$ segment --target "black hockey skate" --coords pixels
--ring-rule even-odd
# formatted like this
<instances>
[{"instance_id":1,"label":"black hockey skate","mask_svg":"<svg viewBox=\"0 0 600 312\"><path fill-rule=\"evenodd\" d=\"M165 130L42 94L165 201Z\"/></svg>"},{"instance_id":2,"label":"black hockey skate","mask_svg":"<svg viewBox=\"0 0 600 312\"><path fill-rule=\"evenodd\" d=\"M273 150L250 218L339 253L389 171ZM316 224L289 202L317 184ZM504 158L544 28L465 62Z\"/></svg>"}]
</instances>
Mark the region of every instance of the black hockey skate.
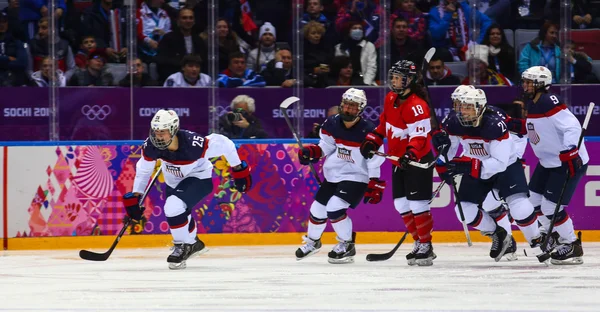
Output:
<instances>
[{"instance_id":1,"label":"black hockey skate","mask_svg":"<svg viewBox=\"0 0 600 312\"><path fill-rule=\"evenodd\" d=\"M571 243L559 245L554 251L550 254L551 258L550 262L555 265L570 265L583 264L583 260L582 257L584 254L581 243L581 232L579 232L578 235L579 236L577 240Z\"/></svg>"},{"instance_id":2,"label":"black hockey skate","mask_svg":"<svg viewBox=\"0 0 600 312\"><path fill-rule=\"evenodd\" d=\"M505 229L497 225L495 232L481 232L486 236L490 237L492 240L492 245L490 251L490 257L494 259L497 263L505 253L511 243L512 235L508 235Z\"/></svg>"},{"instance_id":3,"label":"black hockey skate","mask_svg":"<svg viewBox=\"0 0 600 312\"><path fill-rule=\"evenodd\" d=\"M334 264L339 264L354 263L354 256L356 255L355 244L355 238L356 234L353 232L351 241L343 241L338 238L339 243L335 246L334 246L333 250L328 253L328 258L329 256L328 262Z\"/></svg>"},{"instance_id":4,"label":"black hockey skate","mask_svg":"<svg viewBox=\"0 0 600 312\"><path fill-rule=\"evenodd\" d=\"M415 255L415 260L417 265L420 266L429 266L433 265L433 260L437 257L435 253L433 252L433 248L431 242L426 242L428 243L419 243L419 248L416 254Z\"/></svg>"},{"instance_id":5,"label":"black hockey skate","mask_svg":"<svg viewBox=\"0 0 600 312\"><path fill-rule=\"evenodd\" d=\"M172 248L173 252L168 256L167 261L169 264L169 269L175 270L184 269L186 268L186 260L190 257L195 254L201 254L208 251L203 242L196 237L196 241L192 244L175 244Z\"/></svg>"},{"instance_id":6,"label":"black hockey skate","mask_svg":"<svg viewBox=\"0 0 600 312\"><path fill-rule=\"evenodd\" d=\"M512 235L511 236L511 241L509 246L506 251L504 255L505 257L508 261L513 261L518 260L518 258L516 254L517 249L517 245L516 241Z\"/></svg>"},{"instance_id":7,"label":"black hockey skate","mask_svg":"<svg viewBox=\"0 0 600 312\"><path fill-rule=\"evenodd\" d=\"M531 248L537 248L540 253L535 255L540 263L546 263L547 265L547 261L551 258L550 254L555 247L559 245L559 235L557 232L553 232L548 239L548 243L546 248L544 249L542 245L547 236L543 231L540 236L536 238L532 239L530 244Z\"/></svg>"},{"instance_id":8,"label":"black hockey skate","mask_svg":"<svg viewBox=\"0 0 600 312\"><path fill-rule=\"evenodd\" d=\"M419 249L420 243L417 239L414 243L412 251L406 255L407 262L409 266L413 266L417 264L415 256Z\"/></svg>"},{"instance_id":9,"label":"black hockey skate","mask_svg":"<svg viewBox=\"0 0 600 312\"><path fill-rule=\"evenodd\" d=\"M305 243L305 244L296 250L296 256L297 260L301 260L320 251L320 249L322 246L321 240L313 240L307 236L306 235L302 238Z\"/></svg>"}]
</instances>

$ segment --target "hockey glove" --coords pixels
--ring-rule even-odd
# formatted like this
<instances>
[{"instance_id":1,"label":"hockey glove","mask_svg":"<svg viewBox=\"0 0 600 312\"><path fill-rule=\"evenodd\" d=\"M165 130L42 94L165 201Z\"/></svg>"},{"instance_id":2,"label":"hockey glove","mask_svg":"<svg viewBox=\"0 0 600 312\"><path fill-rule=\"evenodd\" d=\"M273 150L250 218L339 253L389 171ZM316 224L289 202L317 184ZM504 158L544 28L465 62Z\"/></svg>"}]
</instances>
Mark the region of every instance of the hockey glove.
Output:
<instances>
[{"instance_id":1,"label":"hockey glove","mask_svg":"<svg viewBox=\"0 0 600 312\"><path fill-rule=\"evenodd\" d=\"M435 168L438 173L439 177L449 185L453 185L454 179L453 181L453 177L448 174L448 170L446 164L444 163L440 160L439 159L436 163Z\"/></svg>"},{"instance_id":2,"label":"hockey glove","mask_svg":"<svg viewBox=\"0 0 600 312\"><path fill-rule=\"evenodd\" d=\"M140 206L140 196L131 192L127 192L123 197L123 201L126 211L127 215L132 219L136 221L141 221L145 208Z\"/></svg>"},{"instance_id":3,"label":"hockey glove","mask_svg":"<svg viewBox=\"0 0 600 312\"><path fill-rule=\"evenodd\" d=\"M445 131L441 130L437 130L439 131L435 131L432 135L432 144L439 155L447 155L448 152L451 146L451 141L448 135Z\"/></svg>"},{"instance_id":4,"label":"hockey glove","mask_svg":"<svg viewBox=\"0 0 600 312\"><path fill-rule=\"evenodd\" d=\"M573 147L569 150L565 150L560 152L559 158L562 163L562 166L567 168L569 177L574 177L576 173L583 165L582 160L578 153L578 149L575 147Z\"/></svg>"},{"instance_id":5,"label":"hockey glove","mask_svg":"<svg viewBox=\"0 0 600 312\"><path fill-rule=\"evenodd\" d=\"M456 175L469 175L474 178L479 179L481 175L481 161L475 158L472 158L463 156L455 158L447 164L448 174L452 177Z\"/></svg>"},{"instance_id":6,"label":"hockey glove","mask_svg":"<svg viewBox=\"0 0 600 312\"><path fill-rule=\"evenodd\" d=\"M318 145L310 144L312 145L307 145L303 147L303 148L299 150L298 155L300 164L305 165L307 165L311 163L317 163L323 155L322 149Z\"/></svg>"},{"instance_id":7,"label":"hockey glove","mask_svg":"<svg viewBox=\"0 0 600 312\"><path fill-rule=\"evenodd\" d=\"M526 135L527 133L526 120L524 119L514 118L510 118L506 123L507 126L509 131L513 132L520 135Z\"/></svg>"},{"instance_id":8,"label":"hockey glove","mask_svg":"<svg viewBox=\"0 0 600 312\"><path fill-rule=\"evenodd\" d=\"M380 202L382 198L384 189L385 189L386 185L385 181L381 180L377 178L371 178L366 190L364 196L363 202L365 203L376 204Z\"/></svg>"},{"instance_id":9,"label":"hockey glove","mask_svg":"<svg viewBox=\"0 0 600 312\"><path fill-rule=\"evenodd\" d=\"M371 152L377 151L380 148L383 143L383 141L384 137L376 132L375 131L368 133L365 139L362 143L360 147L360 151L362 155L365 159L370 159L374 156Z\"/></svg>"},{"instance_id":10,"label":"hockey glove","mask_svg":"<svg viewBox=\"0 0 600 312\"><path fill-rule=\"evenodd\" d=\"M250 173L250 168L246 161L242 160L240 166L240 168L236 169L232 169L233 173L232 174L235 184L235 188L240 192L245 192L249 191L252 185L252 177Z\"/></svg>"},{"instance_id":11,"label":"hockey glove","mask_svg":"<svg viewBox=\"0 0 600 312\"><path fill-rule=\"evenodd\" d=\"M400 168L403 169L408 169L411 161L418 162L418 159L413 149L409 147L406 151L402 158L400 160Z\"/></svg>"}]
</instances>

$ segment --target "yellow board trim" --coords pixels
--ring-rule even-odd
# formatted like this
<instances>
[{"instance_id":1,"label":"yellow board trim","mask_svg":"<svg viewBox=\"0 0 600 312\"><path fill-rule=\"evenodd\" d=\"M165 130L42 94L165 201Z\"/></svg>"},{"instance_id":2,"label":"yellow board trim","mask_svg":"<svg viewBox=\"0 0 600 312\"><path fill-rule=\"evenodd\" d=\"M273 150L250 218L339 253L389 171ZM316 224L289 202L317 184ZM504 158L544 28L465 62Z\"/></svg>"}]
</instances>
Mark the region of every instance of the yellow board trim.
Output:
<instances>
[{"instance_id":1,"label":"yellow board trim","mask_svg":"<svg viewBox=\"0 0 600 312\"><path fill-rule=\"evenodd\" d=\"M8 238L8 250L29 250L78 249L101 249L102 252L108 249L116 237L110 236L29 237L25 238ZM198 236L209 246L241 246L264 245L298 245L302 243L301 238L304 233L230 233L226 234L202 234ZM172 236L167 234L157 235L125 235L117 247L119 248L167 247L172 245ZM396 244L403 233L399 232L357 232L357 244ZM462 231L438 231L433 233L433 243L441 243L466 243L465 236ZM582 232L584 242L600 242L600 230L588 230ZM489 238L483 236L477 231L470 231L472 242L490 242ZM334 232L325 232L322 239L324 244L332 244L336 243ZM525 242L521 232L514 230L515 239L519 242ZM412 242L412 237L408 235L406 240L407 244Z\"/></svg>"}]
</instances>

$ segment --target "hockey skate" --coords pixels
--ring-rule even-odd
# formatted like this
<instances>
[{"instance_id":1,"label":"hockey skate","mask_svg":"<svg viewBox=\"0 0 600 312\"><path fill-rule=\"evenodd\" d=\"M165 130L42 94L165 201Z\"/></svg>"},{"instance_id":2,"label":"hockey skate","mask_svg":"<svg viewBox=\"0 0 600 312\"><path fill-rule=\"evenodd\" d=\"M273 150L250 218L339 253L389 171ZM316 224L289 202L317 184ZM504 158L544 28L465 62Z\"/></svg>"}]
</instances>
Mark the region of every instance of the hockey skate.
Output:
<instances>
[{"instance_id":1,"label":"hockey skate","mask_svg":"<svg viewBox=\"0 0 600 312\"><path fill-rule=\"evenodd\" d=\"M417 239L414 243L412 251L406 255L407 262L409 266L413 266L417 264L416 261L415 256L419 249L420 243Z\"/></svg>"},{"instance_id":2,"label":"hockey skate","mask_svg":"<svg viewBox=\"0 0 600 312\"><path fill-rule=\"evenodd\" d=\"M491 238L492 240L492 245L490 251L490 257L493 258L496 262L500 261L500 260L505 253L511 243L512 235L508 235L505 229L497 225L495 232L482 232L482 234Z\"/></svg>"},{"instance_id":3,"label":"hockey skate","mask_svg":"<svg viewBox=\"0 0 600 312\"><path fill-rule=\"evenodd\" d=\"M506 251L504 255L507 260L509 261L513 261L518 260L518 258L516 254L517 248L517 244L514 238L511 234L511 241L509 246Z\"/></svg>"},{"instance_id":4,"label":"hockey skate","mask_svg":"<svg viewBox=\"0 0 600 312\"><path fill-rule=\"evenodd\" d=\"M531 248L536 249L535 255L540 263L546 263L547 265L547 260L549 260L551 256L550 254L554 248L558 245L559 234L557 232L553 232L548 239L548 243L546 248L544 249L542 245L547 236L543 231L540 236L536 238L532 239L530 244Z\"/></svg>"},{"instance_id":5,"label":"hockey skate","mask_svg":"<svg viewBox=\"0 0 600 312\"><path fill-rule=\"evenodd\" d=\"M196 241L192 244L175 244L172 248L173 252L168 256L167 261L169 264L169 269L175 270L186 269L186 260L190 257L196 254L200 254L204 253L208 250L203 242L196 237Z\"/></svg>"},{"instance_id":6,"label":"hockey skate","mask_svg":"<svg viewBox=\"0 0 600 312\"><path fill-rule=\"evenodd\" d=\"M353 233L351 241L344 241L337 238L339 242L338 244L334 246L333 250L329 252L328 257L329 257L328 262L334 264L339 264L354 263L354 256L356 255L355 244L355 233Z\"/></svg>"},{"instance_id":7,"label":"hockey skate","mask_svg":"<svg viewBox=\"0 0 600 312\"><path fill-rule=\"evenodd\" d=\"M302 237L302 238L305 243L305 244L296 250L296 256L297 260L301 260L316 253L320 251L322 244L320 239L316 240L313 240L306 235Z\"/></svg>"},{"instance_id":8,"label":"hockey skate","mask_svg":"<svg viewBox=\"0 0 600 312\"><path fill-rule=\"evenodd\" d=\"M420 266L429 266L433 265L433 260L437 257L435 253L433 252L433 248L431 242L426 242L428 243L419 243L419 247L417 252L415 255L415 260L417 265Z\"/></svg>"},{"instance_id":9,"label":"hockey skate","mask_svg":"<svg viewBox=\"0 0 600 312\"><path fill-rule=\"evenodd\" d=\"M579 238L575 241L571 243L559 245L554 251L550 254L551 258L550 262L555 265L570 265L583 264L583 259L582 257L584 253L582 248L581 241L581 232L579 232Z\"/></svg>"}]
</instances>

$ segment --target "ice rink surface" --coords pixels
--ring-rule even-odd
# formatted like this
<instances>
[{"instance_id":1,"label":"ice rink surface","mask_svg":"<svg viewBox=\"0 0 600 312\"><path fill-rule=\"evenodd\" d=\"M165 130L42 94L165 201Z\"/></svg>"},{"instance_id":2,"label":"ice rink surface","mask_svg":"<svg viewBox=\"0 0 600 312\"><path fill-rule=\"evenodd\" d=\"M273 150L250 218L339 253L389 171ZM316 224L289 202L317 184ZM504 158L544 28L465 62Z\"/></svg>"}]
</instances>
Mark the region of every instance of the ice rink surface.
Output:
<instances>
[{"instance_id":1,"label":"ice rink surface","mask_svg":"<svg viewBox=\"0 0 600 312\"><path fill-rule=\"evenodd\" d=\"M403 257L413 246L406 242L392 259L382 262L370 263L365 260L366 253L391 251L392 245L357 245L358 254L354 264L334 265L327 263L327 253L333 246L325 244L319 253L302 261L296 261L294 253L297 246L213 247L205 254L189 259L185 270L173 271L168 269L166 261L170 249L116 249L107 262L91 262L80 259L77 250L45 251L20 251L0 252L0 311L312 311L600 311L600 244L583 242L585 264L577 266L547 266L522 255L523 243L519 244L520 259L510 263L504 259L498 264L488 257L489 244L475 244L470 248L463 244L435 244L434 249L438 256L432 267L409 267Z\"/></svg>"}]
</instances>

